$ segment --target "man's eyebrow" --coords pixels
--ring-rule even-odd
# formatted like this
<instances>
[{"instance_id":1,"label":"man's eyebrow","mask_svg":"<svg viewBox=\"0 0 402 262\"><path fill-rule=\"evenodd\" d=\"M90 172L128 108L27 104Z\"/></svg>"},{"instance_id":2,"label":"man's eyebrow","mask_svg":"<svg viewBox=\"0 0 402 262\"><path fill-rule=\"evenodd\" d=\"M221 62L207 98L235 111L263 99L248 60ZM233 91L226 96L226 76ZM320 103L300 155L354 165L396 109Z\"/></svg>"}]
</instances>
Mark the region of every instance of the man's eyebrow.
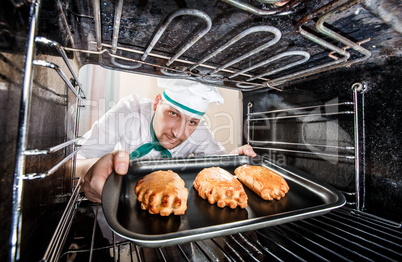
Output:
<instances>
[{"instance_id":1,"label":"man's eyebrow","mask_svg":"<svg viewBox=\"0 0 402 262\"><path fill-rule=\"evenodd\" d=\"M183 113L173 107L169 105L167 106L169 106L169 110L174 112L178 114L179 114Z\"/></svg>"},{"instance_id":2,"label":"man's eyebrow","mask_svg":"<svg viewBox=\"0 0 402 262\"><path fill-rule=\"evenodd\" d=\"M172 111L176 113L181 116L184 115L185 115L185 113L178 110L170 105L167 104L169 108L169 111ZM196 118L191 118L187 120L190 121L200 122L200 119Z\"/></svg>"}]
</instances>

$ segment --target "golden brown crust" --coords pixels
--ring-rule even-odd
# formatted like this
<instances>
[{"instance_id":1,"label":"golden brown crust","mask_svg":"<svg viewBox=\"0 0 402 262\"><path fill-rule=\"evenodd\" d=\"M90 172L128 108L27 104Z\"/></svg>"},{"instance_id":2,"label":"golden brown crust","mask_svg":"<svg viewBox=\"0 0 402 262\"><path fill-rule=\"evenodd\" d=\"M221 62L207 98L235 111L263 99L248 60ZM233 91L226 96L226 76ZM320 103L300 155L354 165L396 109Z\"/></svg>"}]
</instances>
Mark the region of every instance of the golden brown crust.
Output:
<instances>
[{"instance_id":1,"label":"golden brown crust","mask_svg":"<svg viewBox=\"0 0 402 262\"><path fill-rule=\"evenodd\" d=\"M207 199L210 204L216 204L222 208L228 206L233 209L240 205L241 209L246 207L248 198L241 183L231 174L225 170L221 168L217 167L212 167L210 168L205 168L198 174L193 183L194 188L198 191L198 193L203 199Z\"/></svg>"},{"instance_id":2,"label":"golden brown crust","mask_svg":"<svg viewBox=\"0 0 402 262\"><path fill-rule=\"evenodd\" d=\"M135 193L139 202L141 202L141 208L144 210L148 210L150 214L159 214L162 216L169 216L172 212L175 215L183 215L187 208L187 201L189 192L180 176L172 171L171 170L165 171L160 170L150 173L137 182L135 189Z\"/></svg>"},{"instance_id":3,"label":"golden brown crust","mask_svg":"<svg viewBox=\"0 0 402 262\"><path fill-rule=\"evenodd\" d=\"M235 173L238 179L249 188L259 195L259 196L265 200L271 200L276 199L278 200L282 197L289 191L289 187L287 183L284 178L277 173L265 167L261 166L243 165L235 169Z\"/></svg>"}]
</instances>

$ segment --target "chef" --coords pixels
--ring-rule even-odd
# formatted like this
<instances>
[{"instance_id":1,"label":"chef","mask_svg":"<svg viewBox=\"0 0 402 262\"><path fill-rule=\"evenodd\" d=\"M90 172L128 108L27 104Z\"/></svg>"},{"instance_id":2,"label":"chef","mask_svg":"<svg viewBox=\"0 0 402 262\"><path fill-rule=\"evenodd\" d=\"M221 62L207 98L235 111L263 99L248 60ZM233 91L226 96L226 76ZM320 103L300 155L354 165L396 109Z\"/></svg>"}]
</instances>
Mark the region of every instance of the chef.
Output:
<instances>
[{"instance_id":1,"label":"chef","mask_svg":"<svg viewBox=\"0 0 402 262\"><path fill-rule=\"evenodd\" d=\"M223 98L215 87L202 84L194 81L179 79L158 79L158 85L165 90L162 95L158 95L155 100L143 99L135 95L130 96L122 99L99 120L95 122L92 128L85 134L80 142L81 146L77 159L77 175L83 178L84 184L83 189L87 198L94 202L101 202L101 194L105 181L113 170L118 174L123 175L127 173L130 159L145 158L189 157L190 156L219 155L228 154L223 146L214 138L203 117L210 103L214 102L218 104L223 103ZM256 155L251 146L245 145L232 151L231 154L244 154L252 157Z\"/></svg>"}]
</instances>

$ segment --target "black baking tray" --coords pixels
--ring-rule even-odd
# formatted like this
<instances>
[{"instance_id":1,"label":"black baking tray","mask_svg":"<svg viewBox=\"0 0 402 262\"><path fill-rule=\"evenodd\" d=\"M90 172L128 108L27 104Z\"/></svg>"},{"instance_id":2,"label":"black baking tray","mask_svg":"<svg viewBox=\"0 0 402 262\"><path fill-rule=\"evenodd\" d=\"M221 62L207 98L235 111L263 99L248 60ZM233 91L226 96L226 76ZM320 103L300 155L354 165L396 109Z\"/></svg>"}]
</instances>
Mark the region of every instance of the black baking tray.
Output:
<instances>
[{"instance_id":1,"label":"black baking tray","mask_svg":"<svg viewBox=\"0 0 402 262\"><path fill-rule=\"evenodd\" d=\"M331 210L343 206L346 202L344 196L336 189L319 181L310 175L290 167L276 165L268 159L259 157L235 156L227 156L179 159L134 160L130 162L128 174L123 176L112 173L106 181L102 195L102 204L106 220L110 228L117 234L132 241L140 246L153 248L181 244L188 242L247 231L294 221L327 213ZM279 200L266 201L244 186L248 199L248 206L244 209L239 208L233 209L228 207L220 208L199 197L193 186L193 182L198 172L207 167L219 166L234 174L234 169L242 164L261 165L280 173L287 182L290 188L285 197ZM150 214L146 211L142 210L134 192L135 185L142 177L156 170L172 170L180 175L189 191L188 208L185 214L181 216L172 215L165 217Z\"/></svg>"}]
</instances>

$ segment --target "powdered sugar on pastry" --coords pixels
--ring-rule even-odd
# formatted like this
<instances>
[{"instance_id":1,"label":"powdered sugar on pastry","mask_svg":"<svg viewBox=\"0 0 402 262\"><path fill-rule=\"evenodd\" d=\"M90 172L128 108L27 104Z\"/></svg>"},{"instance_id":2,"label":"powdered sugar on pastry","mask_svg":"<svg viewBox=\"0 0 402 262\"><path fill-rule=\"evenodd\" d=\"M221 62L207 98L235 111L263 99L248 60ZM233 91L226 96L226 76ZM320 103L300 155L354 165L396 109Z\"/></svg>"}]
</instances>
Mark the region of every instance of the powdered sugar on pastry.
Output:
<instances>
[{"instance_id":1,"label":"powdered sugar on pastry","mask_svg":"<svg viewBox=\"0 0 402 262\"><path fill-rule=\"evenodd\" d=\"M212 167L210 168L205 168L199 173L195 179L193 184L198 193L203 199L207 199L210 204L216 204L222 208L228 206L233 209L238 206L242 208L246 208L248 198L241 183L231 174L225 170L219 167Z\"/></svg>"},{"instance_id":2,"label":"powdered sugar on pastry","mask_svg":"<svg viewBox=\"0 0 402 262\"><path fill-rule=\"evenodd\" d=\"M181 179L179 175L170 170L166 171L156 171L147 175L137 182L135 189L135 193L139 202L141 202L141 208L144 210L148 210L150 214L159 214L162 216L168 216L173 213L176 215L183 215L187 209L187 201L189 192L187 188L185 188L185 182Z\"/></svg>"},{"instance_id":3,"label":"powdered sugar on pastry","mask_svg":"<svg viewBox=\"0 0 402 262\"><path fill-rule=\"evenodd\" d=\"M287 183L284 178L275 172L265 167L260 166L243 165L235 169L235 173L238 179L249 188L259 195L259 196L265 200L281 199L289 191L289 187Z\"/></svg>"}]
</instances>

